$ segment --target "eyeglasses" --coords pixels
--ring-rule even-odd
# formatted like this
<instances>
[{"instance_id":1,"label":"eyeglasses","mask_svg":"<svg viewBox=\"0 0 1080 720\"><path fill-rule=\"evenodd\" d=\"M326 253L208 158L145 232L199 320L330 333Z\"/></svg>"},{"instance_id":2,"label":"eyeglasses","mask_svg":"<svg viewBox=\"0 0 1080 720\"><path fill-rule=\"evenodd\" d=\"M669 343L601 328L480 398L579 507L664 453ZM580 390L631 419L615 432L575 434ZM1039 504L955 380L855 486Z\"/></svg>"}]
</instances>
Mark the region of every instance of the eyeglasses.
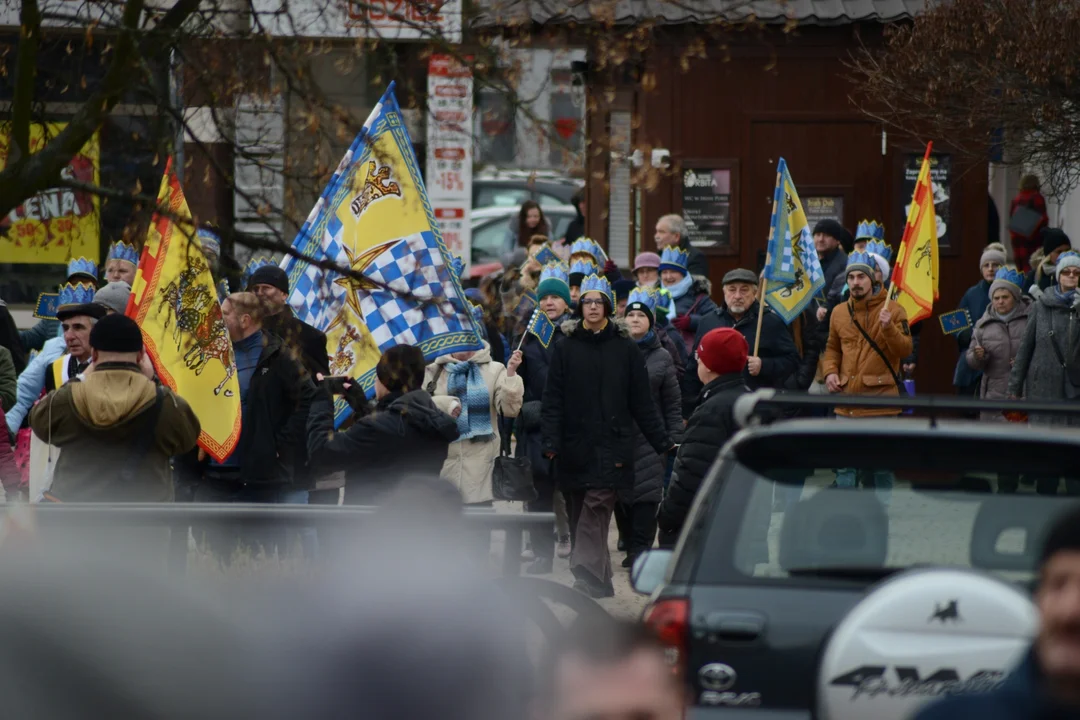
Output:
<instances>
[{"instance_id":1,"label":"eyeglasses","mask_svg":"<svg viewBox=\"0 0 1080 720\"><path fill-rule=\"evenodd\" d=\"M1070 267L1060 271L1060 275L1072 277L1080 277L1080 268L1076 268Z\"/></svg>"},{"instance_id":2,"label":"eyeglasses","mask_svg":"<svg viewBox=\"0 0 1080 720\"><path fill-rule=\"evenodd\" d=\"M590 298L588 299L584 299L580 301L581 306L594 305L603 305L603 299Z\"/></svg>"}]
</instances>

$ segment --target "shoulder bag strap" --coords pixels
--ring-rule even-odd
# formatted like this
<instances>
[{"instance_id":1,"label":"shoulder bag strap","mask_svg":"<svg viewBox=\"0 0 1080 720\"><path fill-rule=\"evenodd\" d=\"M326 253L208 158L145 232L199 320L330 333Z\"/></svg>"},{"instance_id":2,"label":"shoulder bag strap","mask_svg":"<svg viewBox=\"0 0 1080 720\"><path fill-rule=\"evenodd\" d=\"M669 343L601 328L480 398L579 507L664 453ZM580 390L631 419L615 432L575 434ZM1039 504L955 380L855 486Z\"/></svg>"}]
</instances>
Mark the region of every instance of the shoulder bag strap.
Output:
<instances>
[{"instance_id":1,"label":"shoulder bag strap","mask_svg":"<svg viewBox=\"0 0 1080 720\"><path fill-rule=\"evenodd\" d=\"M499 412L497 429L500 434L500 455L505 456L511 456L511 432L503 432L504 427L504 417L502 413Z\"/></svg>"},{"instance_id":2,"label":"shoulder bag strap","mask_svg":"<svg viewBox=\"0 0 1080 720\"><path fill-rule=\"evenodd\" d=\"M906 390L899 375L894 369L884 353L874 340L870 336L857 320L853 304L849 303L848 307L850 312L852 321L863 337L868 343L873 351L878 355L888 369L901 395L906 395Z\"/></svg>"},{"instance_id":3,"label":"shoulder bag strap","mask_svg":"<svg viewBox=\"0 0 1080 720\"><path fill-rule=\"evenodd\" d=\"M438 364L435 369L432 379L425 388L430 395L434 396L436 389L437 383L444 369L444 365Z\"/></svg>"}]
</instances>

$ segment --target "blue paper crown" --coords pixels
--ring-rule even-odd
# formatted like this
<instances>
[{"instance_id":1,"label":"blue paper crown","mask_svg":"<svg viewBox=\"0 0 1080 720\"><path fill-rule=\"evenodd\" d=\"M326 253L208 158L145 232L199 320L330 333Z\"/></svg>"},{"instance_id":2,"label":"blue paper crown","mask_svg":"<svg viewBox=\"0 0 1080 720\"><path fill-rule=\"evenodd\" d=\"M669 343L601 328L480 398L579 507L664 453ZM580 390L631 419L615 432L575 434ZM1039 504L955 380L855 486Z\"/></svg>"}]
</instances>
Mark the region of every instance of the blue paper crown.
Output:
<instances>
[{"instance_id":1,"label":"blue paper crown","mask_svg":"<svg viewBox=\"0 0 1080 720\"><path fill-rule=\"evenodd\" d=\"M599 264L603 264L607 262L608 258L603 248L595 241L590 238L581 238L590 244L592 249L592 254Z\"/></svg>"},{"instance_id":2,"label":"blue paper crown","mask_svg":"<svg viewBox=\"0 0 1080 720\"><path fill-rule=\"evenodd\" d=\"M888 262L891 260L892 250L889 245L881 241L876 240L872 240L867 243L866 252L869 254L878 255Z\"/></svg>"},{"instance_id":3,"label":"blue paper crown","mask_svg":"<svg viewBox=\"0 0 1080 720\"><path fill-rule=\"evenodd\" d=\"M542 268L539 278L540 283L550 279L558 280L564 283L568 284L569 280L566 266L562 263L549 263Z\"/></svg>"},{"instance_id":4,"label":"blue paper crown","mask_svg":"<svg viewBox=\"0 0 1080 720\"><path fill-rule=\"evenodd\" d=\"M255 271L262 267L269 266L275 266L278 264L271 259L265 256L260 256L250 260L245 267L243 275L243 281L242 285L246 290L249 280Z\"/></svg>"},{"instance_id":5,"label":"blue paper crown","mask_svg":"<svg viewBox=\"0 0 1080 720\"><path fill-rule=\"evenodd\" d=\"M668 247L663 250L661 255L660 270L669 269L676 270L688 274L689 252L680 248L674 247Z\"/></svg>"},{"instance_id":6,"label":"blue paper crown","mask_svg":"<svg viewBox=\"0 0 1080 720\"><path fill-rule=\"evenodd\" d=\"M629 293L628 300L628 304L641 303L647 306L650 310L654 312L656 307L658 296L655 288L646 288L636 287Z\"/></svg>"},{"instance_id":7,"label":"blue paper crown","mask_svg":"<svg viewBox=\"0 0 1080 720\"><path fill-rule=\"evenodd\" d=\"M873 240L884 242L885 234L885 228L883 224L879 224L876 220L871 221L864 220L858 224L855 239L858 240L864 239Z\"/></svg>"},{"instance_id":8,"label":"blue paper crown","mask_svg":"<svg viewBox=\"0 0 1080 720\"><path fill-rule=\"evenodd\" d=\"M572 243L570 250L571 257L577 254L583 253L589 255L595 259L597 259L596 250L596 244L588 238L582 238Z\"/></svg>"},{"instance_id":9,"label":"blue paper crown","mask_svg":"<svg viewBox=\"0 0 1080 720\"><path fill-rule=\"evenodd\" d=\"M98 278L98 270L95 262L84 257L70 259L67 268L67 277L69 278L75 275L86 275L91 277L96 281Z\"/></svg>"},{"instance_id":10,"label":"blue paper crown","mask_svg":"<svg viewBox=\"0 0 1080 720\"><path fill-rule=\"evenodd\" d=\"M213 231L207 228L197 228L196 235L203 253L211 253L219 257L221 253L221 240L219 235Z\"/></svg>"},{"instance_id":11,"label":"blue paper crown","mask_svg":"<svg viewBox=\"0 0 1080 720\"><path fill-rule=\"evenodd\" d=\"M587 275L595 273L597 269L597 265L595 263L580 259L573 262L569 270L569 274L583 274Z\"/></svg>"},{"instance_id":12,"label":"blue paper crown","mask_svg":"<svg viewBox=\"0 0 1080 720\"><path fill-rule=\"evenodd\" d=\"M1002 280L1010 283L1019 288L1023 287L1025 277L1023 273L1019 271L1015 265L1005 265L997 270L995 274L995 280Z\"/></svg>"},{"instance_id":13,"label":"blue paper crown","mask_svg":"<svg viewBox=\"0 0 1080 720\"><path fill-rule=\"evenodd\" d=\"M600 292L610 300L611 307L615 307L615 301L613 292L609 281L604 277L593 274L589 274L582 282L580 289L580 296L582 297L589 292Z\"/></svg>"},{"instance_id":14,"label":"blue paper crown","mask_svg":"<svg viewBox=\"0 0 1080 720\"><path fill-rule=\"evenodd\" d=\"M463 259L458 255L452 255L450 266L454 276L460 280L464 275L465 268Z\"/></svg>"},{"instance_id":15,"label":"blue paper crown","mask_svg":"<svg viewBox=\"0 0 1080 720\"><path fill-rule=\"evenodd\" d=\"M122 241L116 241L110 246L107 257L107 262L113 260L121 260L132 264L138 266L140 257L139 252L134 245L129 244Z\"/></svg>"},{"instance_id":16,"label":"blue paper crown","mask_svg":"<svg viewBox=\"0 0 1080 720\"><path fill-rule=\"evenodd\" d=\"M877 268L877 264L870 256L868 252L852 252L848 257L847 269L850 269L855 266L864 266L870 268L871 271Z\"/></svg>"},{"instance_id":17,"label":"blue paper crown","mask_svg":"<svg viewBox=\"0 0 1080 720\"><path fill-rule=\"evenodd\" d=\"M93 284L87 283L79 282L77 283L66 283L61 286L58 303L59 307L70 305L77 305L93 303L96 290Z\"/></svg>"}]
</instances>

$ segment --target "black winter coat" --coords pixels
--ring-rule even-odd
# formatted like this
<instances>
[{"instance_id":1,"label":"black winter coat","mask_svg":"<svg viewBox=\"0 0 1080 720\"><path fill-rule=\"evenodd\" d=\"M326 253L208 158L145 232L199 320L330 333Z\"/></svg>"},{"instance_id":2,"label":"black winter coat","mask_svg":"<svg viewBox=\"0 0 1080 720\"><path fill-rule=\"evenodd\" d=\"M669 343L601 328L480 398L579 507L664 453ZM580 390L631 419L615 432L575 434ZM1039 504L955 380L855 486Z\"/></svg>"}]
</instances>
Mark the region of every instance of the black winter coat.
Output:
<instances>
[{"instance_id":1,"label":"black winter coat","mask_svg":"<svg viewBox=\"0 0 1080 720\"><path fill-rule=\"evenodd\" d=\"M792 332L799 332L802 346L802 355L795 372L789 375L782 385L783 389L805 391L810 387L814 379L819 359L827 344L829 327L826 323L816 321L817 306L814 302L790 325Z\"/></svg>"},{"instance_id":2,"label":"black winter coat","mask_svg":"<svg viewBox=\"0 0 1080 720\"><path fill-rule=\"evenodd\" d=\"M405 480L411 476L438 478L447 456L450 442L457 439L459 434L455 420L438 409L427 391L417 390L405 394L391 393L378 402L374 413L361 418L345 431L334 432L334 412L332 399L326 391L320 391L313 405L307 428L308 449L313 470L320 473L344 469L346 473L344 503L352 505L378 505Z\"/></svg>"},{"instance_id":3,"label":"black winter coat","mask_svg":"<svg viewBox=\"0 0 1080 720\"><path fill-rule=\"evenodd\" d=\"M633 486L635 421L658 455L667 452L672 446L659 412L650 394L648 375L642 354L622 323L610 320L602 331L594 334L577 319L563 323L562 329L566 337L556 348L551 358L542 405L543 452L556 455L556 477L561 489L566 492L593 489L627 489Z\"/></svg>"},{"instance_id":4,"label":"black winter coat","mask_svg":"<svg viewBox=\"0 0 1080 720\"><path fill-rule=\"evenodd\" d=\"M330 375L326 334L296 318L288 307L278 313L264 318L263 328L281 339L301 360L308 373L313 377L318 373Z\"/></svg>"},{"instance_id":5,"label":"black winter coat","mask_svg":"<svg viewBox=\"0 0 1080 720\"><path fill-rule=\"evenodd\" d=\"M661 414L668 434L674 443L682 442L684 424L682 419L680 390L671 356L661 345L655 334L648 342L638 344L644 355L652 399ZM641 503L659 503L663 495L663 482L668 456L657 454L649 444L641 431L637 429L635 436L635 476L633 488L620 492L620 501L628 504Z\"/></svg>"},{"instance_id":6,"label":"black winter coat","mask_svg":"<svg viewBox=\"0 0 1080 720\"><path fill-rule=\"evenodd\" d=\"M680 382L684 375L688 358L687 348L676 330L669 325L662 327L654 324L653 328L663 348L668 351L674 364L677 378Z\"/></svg>"},{"instance_id":7,"label":"black winter coat","mask_svg":"<svg viewBox=\"0 0 1080 720\"><path fill-rule=\"evenodd\" d=\"M306 425L312 401L315 395L315 386L303 370L299 362L275 335L264 333L265 343L250 383L237 449L241 454L240 481L246 484L268 485L293 483L296 468L305 464Z\"/></svg>"},{"instance_id":8,"label":"black winter coat","mask_svg":"<svg viewBox=\"0 0 1080 720\"><path fill-rule=\"evenodd\" d=\"M748 390L741 374L728 374L717 378L704 387L698 404L686 427L683 442L678 451L667 493L658 511L658 526L665 534L678 533L686 519L695 496L722 447L738 430L732 411L736 399Z\"/></svg>"},{"instance_id":9,"label":"black winter coat","mask_svg":"<svg viewBox=\"0 0 1080 720\"><path fill-rule=\"evenodd\" d=\"M779 315L766 308L762 323L762 340L758 351L762 361L762 367L758 376L751 376L744 370L745 384L752 389L764 387L783 388L788 378L798 369L800 358L790 331ZM749 354L753 354L757 327L758 313L761 307L756 301L738 321L724 307L701 318L683 382L683 416L689 418L703 389L697 374L697 363L694 356L698 345L705 334L714 328L734 328L742 334L747 342Z\"/></svg>"},{"instance_id":10,"label":"black winter coat","mask_svg":"<svg viewBox=\"0 0 1080 720\"><path fill-rule=\"evenodd\" d=\"M694 247L687 241L681 243L681 247L689 252L688 263L687 269L692 276L699 276L708 279L710 274L709 264L708 259L700 248Z\"/></svg>"},{"instance_id":11,"label":"black winter coat","mask_svg":"<svg viewBox=\"0 0 1080 720\"><path fill-rule=\"evenodd\" d=\"M550 462L544 457L543 442L540 423L542 402L550 365L555 349L565 338L558 321L549 345L545 348L538 339L532 336L526 338L522 346L523 359L518 371L524 385L524 402L516 427L519 446L519 454L528 457L534 474L547 475ZM520 340L518 337L514 342L514 348Z\"/></svg>"}]
</instances>

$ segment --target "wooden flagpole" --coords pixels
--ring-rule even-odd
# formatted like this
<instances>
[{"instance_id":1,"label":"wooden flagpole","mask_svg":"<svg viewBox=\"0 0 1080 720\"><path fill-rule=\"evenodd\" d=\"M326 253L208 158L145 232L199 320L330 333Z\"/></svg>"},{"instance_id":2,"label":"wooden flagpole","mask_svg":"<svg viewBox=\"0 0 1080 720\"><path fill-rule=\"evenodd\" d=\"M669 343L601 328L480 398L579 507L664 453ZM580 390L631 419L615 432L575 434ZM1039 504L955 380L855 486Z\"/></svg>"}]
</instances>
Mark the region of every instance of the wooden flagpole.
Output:
<instances>
[{"instance_id":1,"label":"wooden flagpole","mask_svg":"<svg viewBox=\"0 0 1080 720\"><path fill-rule=\"evenodd\" d=\"M764 313L766 281L763 273L760 283L758 302L759 308L755 337L755 343L752 356L757 357L759 349L763 317Z\"/></svg>"}]
</instances>

